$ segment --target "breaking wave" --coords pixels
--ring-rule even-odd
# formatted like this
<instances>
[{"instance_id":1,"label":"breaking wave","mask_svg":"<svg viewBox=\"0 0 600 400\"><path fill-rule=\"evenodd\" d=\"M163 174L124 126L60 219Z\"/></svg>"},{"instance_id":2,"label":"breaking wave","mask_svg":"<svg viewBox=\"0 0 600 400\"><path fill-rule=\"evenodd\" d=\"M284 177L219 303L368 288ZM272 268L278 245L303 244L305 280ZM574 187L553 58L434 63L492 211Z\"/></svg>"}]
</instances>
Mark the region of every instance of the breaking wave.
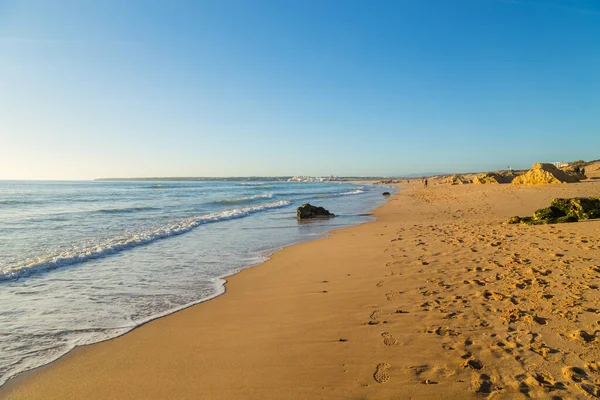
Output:
<instances>
[{"instance_id":1,"label":"breaking wave","mask_svg":"<svg viewBox=\"0 0 600 400\"><path fill-rule=\"evenodd\" d=\"M288 206L291 202L282 200L250 207L238 208L205 215L191 217L170 222L166 225L107 239L99 243L65 250L16 263L0 266L0 281L19 278L34 273L51 270L62 267L81 263L91 260L101 258L156 241L162 239L186 233L201 225L245 217L256 213Z\"/></svg>"},{"instance_id":2,"label":"breaking wave","mask_svg":"<svg viewBox=\"0 0 600 400\"><path fill-rule=\"evenodd\" d=\"M227 199L216 201L215 204L244 204L253 202L260 199L265 199L272 198L273 194L269 193L267 194L262 194L253 196L237 198Z\"/></svg>"},{"instance_id":3,"label":"breaking wave","mask_svg":"<svg viewBox=\"0 0 600 400\"><path fill-rule=\"evenodd\" d=\"M327 198L345 196L354 195L358 195L364 193L365 193L365 191L360 189L356 189L356 190L340 193L331 194L321 195L316 197L321 198Z\"/></svg>"}]
</instances>

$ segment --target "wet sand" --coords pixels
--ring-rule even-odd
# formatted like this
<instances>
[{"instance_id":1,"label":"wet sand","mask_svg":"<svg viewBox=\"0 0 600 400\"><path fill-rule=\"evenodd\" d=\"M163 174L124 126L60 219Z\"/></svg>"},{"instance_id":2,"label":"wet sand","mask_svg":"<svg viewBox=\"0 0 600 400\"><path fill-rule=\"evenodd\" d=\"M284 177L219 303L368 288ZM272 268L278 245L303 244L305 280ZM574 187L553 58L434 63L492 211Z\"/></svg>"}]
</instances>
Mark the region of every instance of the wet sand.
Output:
<instances>
[{"instance_id":1,"label":"wet sand","mask_svg":"<svg viewBox=\"0 0 600 400\"><path fill-rule=\"evenodd\" d=\"M600 396L600 221L538 226L502 225L502 220L515 215L530 215L536 209L547 206L553 197L600 196L600 182L518 188L510 185L433 185L424 190L419 183L406 186L375 212L378 221L334 232L330 237L292 246L275 254L270 261L229 278L225 295L149 323L121 337L75 350L55 363L13 379L0 390L0 399L403 399L460 398L592 398Z\"/></svg>"}]
</instances>

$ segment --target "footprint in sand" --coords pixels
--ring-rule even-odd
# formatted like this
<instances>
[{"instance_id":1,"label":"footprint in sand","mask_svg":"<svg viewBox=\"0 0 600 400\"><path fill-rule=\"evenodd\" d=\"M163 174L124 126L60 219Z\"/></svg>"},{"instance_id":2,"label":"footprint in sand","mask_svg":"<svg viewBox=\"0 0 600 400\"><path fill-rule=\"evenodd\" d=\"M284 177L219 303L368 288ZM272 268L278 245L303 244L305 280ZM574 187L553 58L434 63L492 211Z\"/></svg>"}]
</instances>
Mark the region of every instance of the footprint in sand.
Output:
<instances>
[{"instance_id":1,"label":"footprint in sand","mask_svg":"<svg viewBox=\"0 0 600 400\"><path fill-rule=\"evenodd\" d=\"M384 383L388 381L390 378L390 374L386 371L392 366L389 364L385 363L381 363L377 365L376 370L373 376L376 382L380 383Z\"/></svg>"},{"instance_id":2,"label":"footprint in sand","mask_svg":"<svg viewBox=\"0 0 600 400\"><path fill-rule=\"evenodd\" d=\"M533 378L538 385L542 386L545 390L550 391L558 389L565 389L564 385L560 382L556 381L553 376L547 373L543 373L538 372L533 375Z\"/></svg>"},{"instance_id":3,"label":"footprint in sand","mask_svg":"<svg viewBox=\"0 0 600 400\"><path fill-rule=\"evenodd\" d=\"M487 290L485 290L482 294L483 297L487 300L504 300L507 296L503 294L498 292L494 292Z\"/></svg>"},{"instance_id":4,"label":"footprint in sand","mask_svg":"<svg viewBox=\"0 0 600 400\"><path fill-rule=\"evenodd\" d=\"M477 393L489 394L493 391L493 387L491 379L489 375L485 374L478 375L474 373L472 381L472 390Z\"/></svg>"},{"instance_id":5,"label":"footprint in sand","mask_svg":"<svg viewBox=\"0 0 600 400\"><path fill-rule=\"evenodd\" d=\"M380 335L385 339L383 341L385 345L389 346L393 346L397 344L397 341L390 332L384 332Z\"/></svg>"},{"instance_id":6,"label":"footprint in sand","mask_svg":"<svg viewBox=\"0 0 600 400\"><path fill-rule=\"evenodd\" d=\"M472 280L464 280L463 283L466 284L475 284L479 286L486 286L486 283L480 280L476 279Z\"/></svg>"},{"instance_id":7,"label":"footprint in sand","mask_svg":"<svg viewBox=\"0 0 600 400\"><path fill-rule=\"evenodd\" d=\"M597 374L600 374L600 362L596 361L594 361L587 364L587 368L591 371Z\"/></svg>"},{"instance_id":8,"label":"footprint in sand","mask_svg":"<svg viewBox=\"0 0 600 400\"><path fill-rule=\"evenodd\" d=\"M414 374L415 378L418 380L419 380L422 374L430 369L429 365L420 365L416 366L411 366L410 368Z\"/></svg>"},{"instance_id":9,"label":"footprint in sand","mask_svg":"<svg viewBox=\"0 0 600 400\"><path fill-rule=\"evenodd\" d=\"M385 294L388 301L393 301L395 300L397 295L401 293L399 292L389 292Z\"/></svg>"},{"instance_id":10,"label":"footprint in sand","mask_svg":"<svg viewBox=\"0 0 600 400\"><path fill-rule=\"evenodd\" d=\"M562 352L558 349L550 347L546 343L542 342L540 343L534 342L529 345L529 349L534 352L545 358L546 360L550 361L557 362L562 359Z\"/></svg>"},{"instance_id":11,"label":"footprint in sand","mask_svg":"<svg viewBox=\"0 0 600 400\"><path fill-rule=\"evenodd\" d=\"M600 398L600 386L595 384L591 383L587 374L582 368L576 367L565 367L563 370L563 375L566 379L579 384L577 387L584 392L596 398Z\"/></svg>"},{"instance_id":12,"label":"footprint in sand","mask_svg":"<svg viewBox=\"0 0 600 400\"><path fill-rule=\"evenodd\" d=\"M588 377L586 372L581 368L577 367L565 367L562 372L565 379L578 383L588 379Z\"/></svg>"},{"instance_id":13,"label":"footprint in sand","mask_svg":"<svg viewBox=\"0 0 600 400\"><path fill-rule=\"evenodd\" d=\"M581 330L571 335L571 339L576 340L581 342L585 345L597 342L598 340L596 336L597 331L592 334L589 333L584 330Z\"/></svg>"},{"instance_id":14,"label":"footprint in sand","mask_svg":"<svg viewBox=\"0 0 600 400\"><path fill-rule=\"evenodd\" d=\"M442 327L440 326L435 329L430 329L425 331L428 333L434 333L439 336L457 336L461 334L461 332L459 332L451 328L446 327Z\"/></svg>"},{"instance_id":15,"label":"footprint in sand","mask_svg":"<svg viewBox=\"0 0 600 400\"><path fill-rule=\"evenodd\" d=\"M369 324L371 324L372 325L381 323L382 315L382 311L380 310L376 310L371 313L370 318Z\"/></svg>"},{"instance_id":16,"label":"footprint in sand","mask_svg":"<svg viewBox=\"0 0 600 400\"><path fill-rule=\"evenodd\" d=\"M502 318L508 323L513 323L519 321L525 314L526 313L522 310L518 309L508 309L503 312Z\"/></svg>"},{"instance_id":17,"label":"footprint in sand","mask_svg":"<svg viewBox=\"0 0 600 400\"><path fill-rule=\"evenodd\" d=\"M580 385L580 389L583 391L596 398L600 398L600 386L588 383L585 383Z\"/></svg>"},{"instance_id":18,"label":"footprint in sand","mask_svg":"<svg viewBox=\"0 0 600 400\"><path fill-rule=\"evenodd\" d=\"M462 364L462 368L468 368L476 370L481 370L484 366L482 362L478 360L474 359L469 359Z\"/></svg>"}]
</instances>

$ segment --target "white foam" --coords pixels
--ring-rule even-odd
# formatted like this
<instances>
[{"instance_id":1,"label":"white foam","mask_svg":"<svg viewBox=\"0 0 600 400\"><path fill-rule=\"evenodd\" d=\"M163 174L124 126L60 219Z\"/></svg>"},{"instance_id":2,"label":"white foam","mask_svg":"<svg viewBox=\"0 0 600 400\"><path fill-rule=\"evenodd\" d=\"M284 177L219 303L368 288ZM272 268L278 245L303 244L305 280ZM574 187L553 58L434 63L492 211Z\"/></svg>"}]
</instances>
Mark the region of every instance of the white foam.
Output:
<instances>
[{"instance_id":1,"label":"white foam","mask_svg":"<svg viewBox=\"0 0 600 400\"><path fill-rule=\"evenodd\" d=\"M366 192L366 191L359 189L357 189L355 190L341 193L329 194L317 196L317 198L327 198L345 196L354 195L358 195Z\"/></svg>"},{"instance_id":2,"label":"white foam","mask_svg":"<svg viewBox=\"0 0 600 400\"><path fill-rule=\"evenodd\" d=\"M174 221L164 226L149 229L142 231L129 233L128 235L110 238L103 242L39 257L8 265L0 266L0 281L26 276L32 273L80 263L118 253L138 246L143 245L165 238L183 234L201 225L244 217L260 212L285 207L292 203L288 201L283 200L249 207L239 208L200 216L196 216Z\"/></svg>"},{"instance_id":3,"label":"white foam","mask_svg":"<svg viewBox=\"0 0 600 400\"><path fill-rule=\"evenodd\" d=\"M365 193L365 191L360 189L358 189L351 191L342 193L339 195L355 195L363 193Z\"/></svg>"}]
</instances>

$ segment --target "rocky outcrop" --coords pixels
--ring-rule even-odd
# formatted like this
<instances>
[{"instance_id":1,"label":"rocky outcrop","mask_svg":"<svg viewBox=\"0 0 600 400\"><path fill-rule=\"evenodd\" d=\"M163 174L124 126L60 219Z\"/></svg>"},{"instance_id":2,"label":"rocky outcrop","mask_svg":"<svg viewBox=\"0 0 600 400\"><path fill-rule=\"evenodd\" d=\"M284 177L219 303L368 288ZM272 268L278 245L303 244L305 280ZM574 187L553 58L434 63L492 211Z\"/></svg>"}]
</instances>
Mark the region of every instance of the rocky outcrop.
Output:
<instances>
[{"instance_id":1,"label":"rocky outcrop","mask_svg":"<svg viewBox=\"0 0 600 400\"><path fill-rule=\"evenodd\" d=\"M313 206L308 203L301 205L297 210L297 218L300 219L328 218L336 216L334 214L329 212L329 211L322 207Z\"/></svg>"},{"instance_id":2,"label":"rocky outcrop","mask_svg":"<svg viewBox=\"0 0 600 400\"><path fill-rule=\"evenodd\" d=\"M476 176L472 179L474 184L505 184L510 183L515 179L515 175L511 173L501 172L503 173L494 172L490 172Z\"/></svg>"},{"instance_id":3,"label":"rocky outcrop","mask_svg":"<svg viewBox=\"0 0 600 400\"><path fill-rule=\"evenodd\" d=\"M558 169L552 164L542 164L538 163L533 165L533 168L526 173L515 178L512 182L512 184L523 184L527 185L544 184L549 184L570 183L579 182L579 177Z\"/></svg>"},{"instance_id":4,"label":"rocky outcrop","mask_svg":"<svg viewBox=\"0 0 600 400\"><path fill-rule=\"evenodd\" d=\"M455 174L446 178L445 182L450 184L452 185L465 184L472 183L468 179L461 175Z\"/></svg>"},{"instance_id":5,"label":"rocky outcrop","mask_svg":"<svg viewBox=\"0 0 600 400\"><path fill-rule=\"evenodd\" d=\"M504 222L504 224L521 224L532 225L549 224L571 222L576 222L581 220L594 219L600 218L600 198L574 198L564 199L558 198L551 201L550 207L545 208L535 211L532 217L513 217Z\"/></svg>"},{"instance_id":6,"label":"rocky outcrop","mask_svg":"<svg viewBox=\"0 0 600 400\"><path fill-rule=\"evenodd\" d=\"M593 160L595 161L586 162L576 161L572 163L569 167L565 168L566 171L572 173L579 173L582 179L600 179L600 160Z\"/></svg>"},{"instance_id":7,"label":"rocky outcrop","mask_svg":"<svg viewBox=\"0 0 600 400\"><path fill-rule=\"evenodd\" d=\"M580 180L584 180L587 179L585 166L589 164L582 160L577 160L564 167L560 168L560 170L568 174L576 177Z\"/></svg>"},{"instance_id":8,"label":"rocky outcrop","mask_svg":"<svg viewBox=\"0 0 600 400\"><path fill-rule=\"evenodd\" d=\"M503 183L503 178L500 174L494 173L487 173L482 175L476 176L474 177L473 182L475 184L498 184Z\"/></svg>"}]
</instances>

